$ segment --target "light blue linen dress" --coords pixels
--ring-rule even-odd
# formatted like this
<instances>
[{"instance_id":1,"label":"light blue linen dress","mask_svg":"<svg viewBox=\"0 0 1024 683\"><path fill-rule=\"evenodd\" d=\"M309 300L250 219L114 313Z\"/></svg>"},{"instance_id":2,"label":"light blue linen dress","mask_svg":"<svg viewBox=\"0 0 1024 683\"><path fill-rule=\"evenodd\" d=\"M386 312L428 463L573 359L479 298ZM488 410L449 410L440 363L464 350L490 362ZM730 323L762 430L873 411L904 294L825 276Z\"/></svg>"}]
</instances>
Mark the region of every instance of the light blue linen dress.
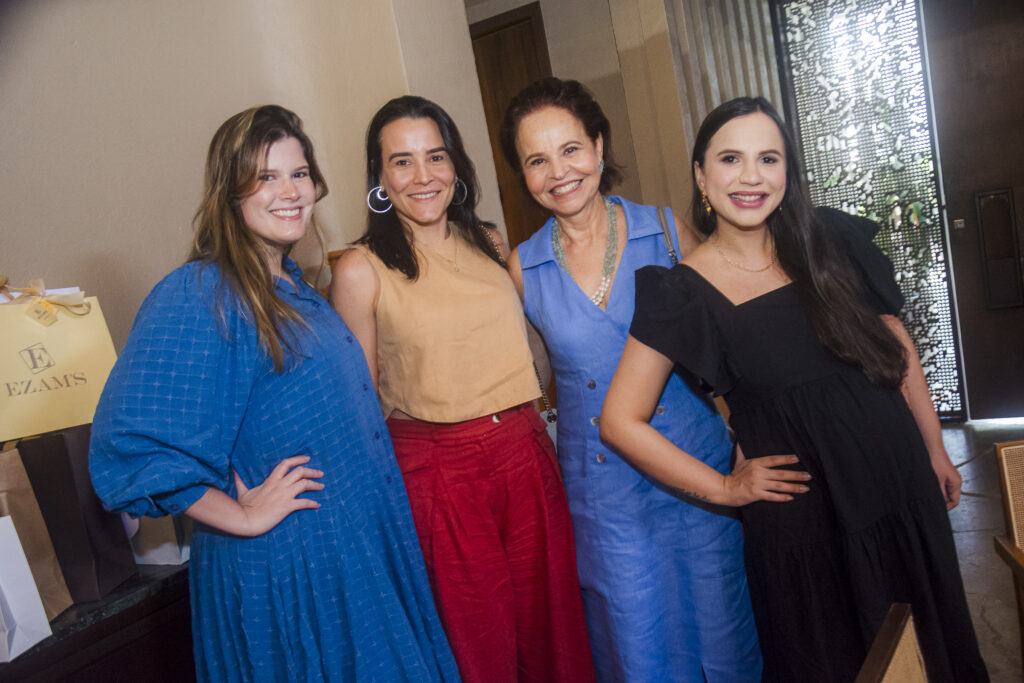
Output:
<instances>
[{"instance_id":1,"label":"light blue linen dress","mask_svg":"<svg viewBox=\"0 0 1024 683\"><path fill-rule=\"evenodd\" d=\"M721 681L760 681L761 661L744 570L740 526L736 519L709 511L667 493L620 458L599 437L600 410L626 340L634 309L634 270L648 264L672 265L655 208L610 196L624 208L628 238L605 311L598 308L558 264L551 243L552 220L518 248L523 275L525 312L546 341L556 381L558 402L557 449L573 522L579 575L599 681ZM728 472L731 446L723 420L704 395L693 393L679 374L672 374L650 423L684 450L723 473Z\"/></svg>"},{"instance_id":2,"label":"light blue linen dress","mask_svg":"<svg viewBox=\"0 0 1024 683\"><path fill-rule=\"evenodd\" d=\"M279 374L259 346L254 328L233 304L226 305L222 320L214 303L225 294L218 267L189 262L161 280L143 304L126 345L106 385L93 423L90 464L95 489L109 509L156 516L183 511L213 486L234 496L233 470L250 488L261 483L281 459L298 453L311 456L310 466L324 470L324 490L302 494L321 503L320 509L295 511L269 532L253 538L234 537L197 523L192 539L190 573L194 650L199 681L455 681L459 675L434 607L403 484L360 345L328 303L298 279L301 273L291 261L286 263L299 288L278 279L276 292L306 320L312 331L300 331L302 358Z\"/></svg>"}]
</instances>

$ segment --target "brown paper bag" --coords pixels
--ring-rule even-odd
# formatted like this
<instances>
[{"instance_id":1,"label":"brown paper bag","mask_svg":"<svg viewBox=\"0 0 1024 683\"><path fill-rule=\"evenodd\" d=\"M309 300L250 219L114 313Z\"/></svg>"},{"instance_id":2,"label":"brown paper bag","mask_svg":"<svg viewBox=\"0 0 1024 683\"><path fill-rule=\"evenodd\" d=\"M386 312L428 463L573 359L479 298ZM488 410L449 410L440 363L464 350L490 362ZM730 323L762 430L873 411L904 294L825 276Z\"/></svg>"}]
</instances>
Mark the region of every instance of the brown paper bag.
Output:
<instances>
[{"instance_id":1,"label":"brown paper bag","mask_svg":"<svg viewBox=\"0 0 1024 683\"><path fill-rule=\"evenodd\" d=\"M59 309L54 316L55 322L46 326L30 315L33 306L20 303L0 304L0 442L91 422L102 389L117 356L96 297L88 297L89 312L83 315L75 315Z\"/></svg>"},{"instance_id":2,"label":"brown paper bag","mask_svg":"<svg viewBox=\"0 0 1024 683\"><path fill-rule=\"evenodd\" d=\"M88 470L88 453L90 425L84 425L22 441L19 446L24 466L37 499L72 598L76 603L99 599L136 573L136 563L119 514L107 512L93 489Z\"/></svg>"},{"instance_id":3,"label":"brown paper bag","mask_svg":"<svg viewBox=\"0 0 1024 683\"><path fill-rule=\"evenodd\" d=\"M0 452L0 516L11 516L45 610L47 620L51 621L72 604L71 598L43 517L17 449Z\"/></svg>"}]
</instances>

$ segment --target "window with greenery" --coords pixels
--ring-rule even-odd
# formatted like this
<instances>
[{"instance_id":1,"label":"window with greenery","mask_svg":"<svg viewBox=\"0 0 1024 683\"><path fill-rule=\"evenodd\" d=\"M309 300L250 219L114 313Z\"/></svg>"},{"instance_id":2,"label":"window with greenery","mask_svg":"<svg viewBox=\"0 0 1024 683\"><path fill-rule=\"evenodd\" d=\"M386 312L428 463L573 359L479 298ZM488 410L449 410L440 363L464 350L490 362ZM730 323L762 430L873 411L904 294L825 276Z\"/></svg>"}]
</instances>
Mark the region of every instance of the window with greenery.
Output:
<instances>
[{"instance_id":1,"label":"window with greenery","mask_svg":"<svg viewBox=\"0 0 1024 683\"><path fill-rule=\"evenodd\" d=\"M917 0L775 0L773 8L787 119L793 124L802 145L813 202L874 219L882 228L875 241L893 261L898 281L907 301L901 316L918 349L935 405L942 417L963 418L962 382L937 160L930 107L919 8Z\"/></svg>"}]
</instances>

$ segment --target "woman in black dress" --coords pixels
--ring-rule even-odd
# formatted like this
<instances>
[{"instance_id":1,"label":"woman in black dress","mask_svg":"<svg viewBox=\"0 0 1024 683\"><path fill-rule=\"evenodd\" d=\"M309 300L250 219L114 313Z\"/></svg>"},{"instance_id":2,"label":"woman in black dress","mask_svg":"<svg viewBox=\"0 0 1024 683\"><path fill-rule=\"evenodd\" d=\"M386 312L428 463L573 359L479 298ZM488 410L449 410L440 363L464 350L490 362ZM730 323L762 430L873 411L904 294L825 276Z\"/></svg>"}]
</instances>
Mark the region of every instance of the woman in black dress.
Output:
<instances>
[{"instance_id":1,"label":"woman in black dress","mask_svg":"<svg viewBox=\"0 0 1024 683\"><path fill-rule=\"evenodd\" d=\"M695 142L693 220L708 239L675 268L645 267L636 274L637 305L630 336L602 410L601 435L634 463L666 484L712 503L741 507L748 577L765 665L765 681L846 681L854 678L892 602L910 602L930 678L934 681L987 681L968 612L947 513L960 499L960 476L950 462L915 348L896 316L903 302L888 260L870 241L878 226L835 210L814 209L807 199L792 137L773 108L762 98L740 98L721 105L705 119ZM727 400L741 449L732 473L726 477L687 458L648 425L657 397L675 365ZM792 464L779 464L784 453Z\"/></svg>"}]
</instances>

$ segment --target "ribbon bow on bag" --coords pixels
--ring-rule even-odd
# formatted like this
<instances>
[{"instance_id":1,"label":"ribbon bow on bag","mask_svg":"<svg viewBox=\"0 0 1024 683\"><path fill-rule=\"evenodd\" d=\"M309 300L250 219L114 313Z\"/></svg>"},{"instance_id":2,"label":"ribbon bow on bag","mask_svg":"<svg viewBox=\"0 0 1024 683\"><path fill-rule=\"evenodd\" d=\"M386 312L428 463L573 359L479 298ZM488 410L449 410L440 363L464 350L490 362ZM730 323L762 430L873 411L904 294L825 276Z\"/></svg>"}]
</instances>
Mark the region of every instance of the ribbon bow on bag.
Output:
<instances>
[{"instance_id":1,"label":"ribbon bow on bag","mask_svg":"<svg viewBox=\"0 0 1024 683\"><path fill-rule=\"evenodd\" d=\"M82 291L60 294L46 292L43 279L33 279L29 281L29 286L24 288L10 287L8 277L0 274L0 295L4 295L9 299L1 304L27 304L26 316L44 326L48 326L57 321L57 314L60 309L74 316L83 316L89 313L91 309L91 303L86 301Z\"/></svg>"}]
</instances>

